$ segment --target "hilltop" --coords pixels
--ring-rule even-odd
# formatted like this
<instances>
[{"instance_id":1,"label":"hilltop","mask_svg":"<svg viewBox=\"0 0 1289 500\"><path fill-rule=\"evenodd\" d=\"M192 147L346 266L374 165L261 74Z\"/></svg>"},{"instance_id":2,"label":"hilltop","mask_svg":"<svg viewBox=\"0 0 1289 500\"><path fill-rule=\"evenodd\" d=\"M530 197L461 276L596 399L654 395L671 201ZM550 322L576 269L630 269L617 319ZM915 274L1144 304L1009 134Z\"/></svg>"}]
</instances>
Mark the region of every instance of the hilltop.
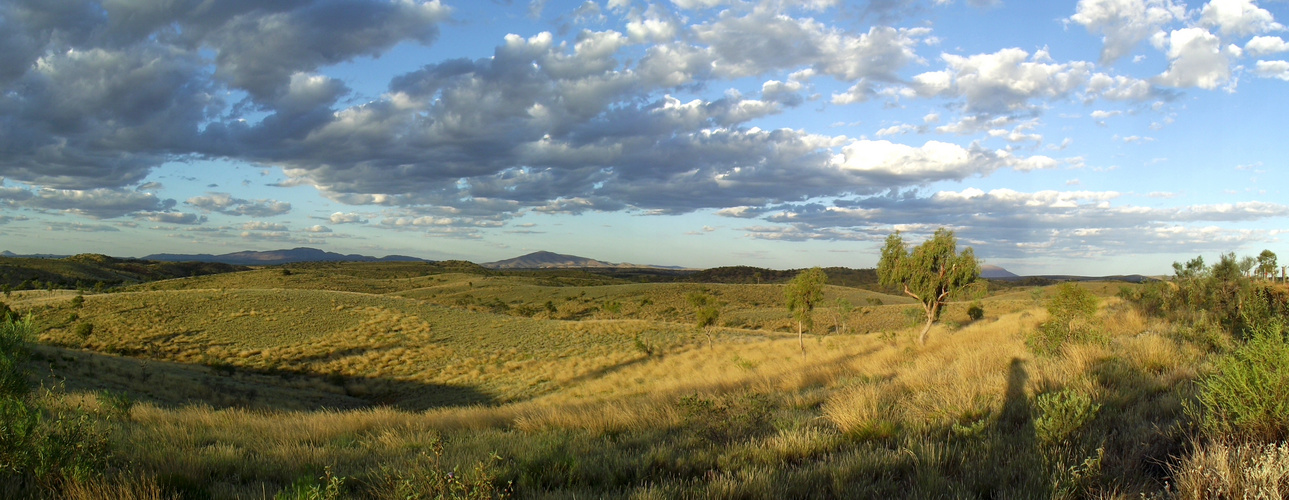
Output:
<instances>
[{"instance_id":1,"label":"hilltop","mask_svg":"<svg viewBox=\"0 0 1289 500\"><path fill-rule=\"evenodd\" d=\"M207 254L153 254L143 257L144 260L175 262L213 262L237 265L271 265L306 262L415 262L427 260L414 257L398 255L389 255L381 258L357 254L342 254L306 247L268 251L242 251L217 255Z\"/></svg>"},{"instance_id":2,"label":"hilltop","mask_svg":"<svg viewBox=\"0 0 1289 500\"><path fill-rule=\"evenodd\" d=\"M641 265L626 263L612 263L584 257L562 254L546 251L537 251L519 257L481 264L482 266L493 269L583 269L606 268L634 268L679 270L684 268L673 266Z\"/></svg>"}]
</instances>

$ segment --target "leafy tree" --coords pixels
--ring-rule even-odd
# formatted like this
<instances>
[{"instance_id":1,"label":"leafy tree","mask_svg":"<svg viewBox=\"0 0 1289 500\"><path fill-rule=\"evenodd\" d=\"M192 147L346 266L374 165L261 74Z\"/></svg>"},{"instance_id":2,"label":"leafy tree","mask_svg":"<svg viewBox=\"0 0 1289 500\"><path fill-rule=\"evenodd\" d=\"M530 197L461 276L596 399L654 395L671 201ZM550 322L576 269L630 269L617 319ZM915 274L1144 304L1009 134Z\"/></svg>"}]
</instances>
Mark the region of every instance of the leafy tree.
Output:
<instances>
[{"instance_id":1,"label":"leafy tree","mask_svg":"<svg viewBox=\"0 0 1289 500\"><path fill-rule=\"evenodd\" d=\"M836 324L839 333L844 335L846 332L846 319L854 310L856 307L844 298L837 298L834 303L834 309L833 309L836 319Z\"/></svg>"},{"instance_id":2,"label":"leafy tree","mask_svg":"<svg viewBox=\"0 0 1289 500\"><path fill-rule=\"evenodd\" d=\"M823 299L823 286L828 278L821 268L815 267L798 274L788 285L785 290L785 294L788 308L793 314L798 324L799 344L804 355L805 351L804 347L803 330L813 328L813 310Z\"/></svg>"},{"instance_id":3,"label":"leafy tree","mask_svg":"<svg viewBox=\"0 0 1289 500\"><path fill-rule=\"evenodd\" d=\"M720 315L720 304L711 296L704 293L693 292L686 297L690 303L695 309L695 324L697 328L704 331L708 338L710 350L713 345L713 341L711 327L715 325Z\"/></svg>"},{"instance_id":4,"label":"leafy tree","mask_svg":"<svg viewBox=\"0 0 1289 500\"><path fill-rule=\"evenodd\" d=\"M1246 256L1239 260L1239 266L1241 273L1245 276L1251 276L1257 263L1256 257Z\"/></svg>"},{"instance_id":5,"label":"leafy tree","mask_svg":"<svg viewBox=\"0 0 1289 500\"><path fill-rule=\"evenodd\" d=\"M1264 250L1257 256L1257 271L1261 276L1274 278L1277 267L1277 257L1275 253L1269 250Z\"/></svg>"},{"instance_id":6,"label":"leafy tree","mask_svg":"<svg viewBox=\"0 0 1289 500\"><path fill-rule=\"evenodd\" d=\"M950 297L966 291L980 275L980 266L974 255L974 250L969 247L959 253L956 249L956 239L952 230L939 228L931 238L909 251L898 230L888 237L882 251L877 271L882 286L901 286L904 293L916 299L921 303L926 315L926 323L920 335L920 343L925 344L930 328L938 318L942 307Z\"/></svg>"}]
</instances>

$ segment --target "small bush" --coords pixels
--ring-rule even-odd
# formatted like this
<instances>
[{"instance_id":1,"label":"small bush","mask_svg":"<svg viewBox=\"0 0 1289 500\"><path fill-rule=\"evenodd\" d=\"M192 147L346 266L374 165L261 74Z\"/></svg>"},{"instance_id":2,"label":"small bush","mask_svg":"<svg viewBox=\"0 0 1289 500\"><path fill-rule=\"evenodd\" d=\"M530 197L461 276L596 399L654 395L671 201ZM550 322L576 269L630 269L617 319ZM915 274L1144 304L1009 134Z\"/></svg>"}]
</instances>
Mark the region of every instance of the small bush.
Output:
<instances>
[{"instance_id":1,"label":"small bush","mask_svg":"<svg viewBox=\"0 0 1289 500\"><path fill-rule=\"evenodd\" d=\"M1041 442L1054 445L1066 443L1073 434L1093 419L1102 405L1093 403L1090 397L1071 389L1064 389L1057 392L1042 394L1037 399L1037 414L1033 421L1036 435Z\"/></svg>"},{"instance_id":2,"label":"small bush","mask_svg":"<svg viewBox=\"0 0 1289 500\"><path fill-rule=\"evenodd\" d=\"M88 322L78 323L74 330L75 335L83 339L85 339L91 336L93 332L93 324Z\"/></svg>"},{"instance_id":3,"label":"small bush","mask_svg":"<svg viewBox=\"0 0 1289 500\"><path fill-rule=\"evenodd\" d=\"M71 299L70 303L73 308L79 308L83 307L84 301L84 297L81 295L77 295Z\"/></svg>"},{"instance_id":4,"label":"small bush","mask_svg":"<svg viewBox=\"0 0 1289 500\"><path fill-rule=\"evenodd\" d=\"M1249 438L1260 440L1280 440L1289 437L1289 343L1284 339L1284 327L1278 323L1256 331L1254 338L1218 360L1212 374L1199 380L1199 408L1191 408L1192 416L1198 418L1202 429L1214 437Z\"/></svg>"},{"instance_id":5,"label":"small bush","mask_svg":"<svg viewBox=\"0 0 1289 500\"><path fill-rule=\"evenodd\" d=\"M324 475L318 478L319 484L309 477L300 478L290 486L279 492L274 496L274 500L337 500L344 498L342 494L346 478L335 476L329 465L324 470Z\"/></svg>"},{"instance_id":6,"label":"small bush","mask_svg":"<svg viewBox=\"0 0 1289 500\"><path fill-rule=\"evenodd\" d=\"M1067 342L1086 342L1100 339L1100 335L1092 319L1097 309L1099 301L1097 297L1085 289L1073 283L1063 283L1055 296L1048 303L1049 319L1026 339L1026 344L1033 353L1044 356L1050 356L1058 354Z\"/></svg>"},{"instance_id":7,"label":"small bush","mask_svg":"<svg viewBox=\"0 0 1289 500\"><path fill-rule=\"evenodd\" d=\"M443 461L443 448L441 442L435 441L431 447L431 453L423 452L413 464L396 468L387 466L383 467L383 477L377 486L380 498L396 498L401 500L442 499L503 499L511 497L513 483L509 482L500 487L495 463L502 461L501 457L493 454L488 461L478 461L472 471L461 471L456 465L449 468Z\"/></svg>"},{"instance_id":8,"label":"small bush","mask_svg":"<svg viewBox=\"0 0 1289 500\"><path fill-rule=\"evenodd\" d=\"M984 312L983 305L980 301L974 301L969 305L967 312L969 318L973 321L978 321L984 318Z\"/></svg>"}]
</instances>

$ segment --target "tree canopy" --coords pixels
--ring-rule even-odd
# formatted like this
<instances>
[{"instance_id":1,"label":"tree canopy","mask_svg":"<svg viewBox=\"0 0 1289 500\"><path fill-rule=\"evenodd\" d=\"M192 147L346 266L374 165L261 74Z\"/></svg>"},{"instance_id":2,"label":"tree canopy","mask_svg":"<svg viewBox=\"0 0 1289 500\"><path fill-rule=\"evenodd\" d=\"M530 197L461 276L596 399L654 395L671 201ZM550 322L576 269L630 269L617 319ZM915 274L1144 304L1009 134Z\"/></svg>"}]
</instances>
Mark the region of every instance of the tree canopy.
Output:
<instances>
[{"instance_id":1,"label":"tree canopy","mask_svg":"<svg viewBox=\"0 0 1289 500\"><path fill-rule=\"evenodd\" d=\"M898 230L888 237L882 250L877 272L882 285L902 288L903 293L917 299L923 306L926 316L926 324L920 336L920 342L925 344L931 326L938 318L943 304L950 298L967 290L980 275L980 267L971 246L958 253L956 246L956 238L952 230L939 228L931 238L910 250Z\"/></svg>"},{"instance_id":2,"label":"tree canopy","mask_svg":"<svg viewBox=\"0 0 1289 500\"><path fill-rule=\"evenodd\" d=\"M788 308L793 314L798 323L799 343L804 354L803 329L813 328L813 310L823 299L823 287L827 279L826 275L820 267L814 267L798 274L788 285L785 290L785 296Z\"/></svg>"}]
</instances>

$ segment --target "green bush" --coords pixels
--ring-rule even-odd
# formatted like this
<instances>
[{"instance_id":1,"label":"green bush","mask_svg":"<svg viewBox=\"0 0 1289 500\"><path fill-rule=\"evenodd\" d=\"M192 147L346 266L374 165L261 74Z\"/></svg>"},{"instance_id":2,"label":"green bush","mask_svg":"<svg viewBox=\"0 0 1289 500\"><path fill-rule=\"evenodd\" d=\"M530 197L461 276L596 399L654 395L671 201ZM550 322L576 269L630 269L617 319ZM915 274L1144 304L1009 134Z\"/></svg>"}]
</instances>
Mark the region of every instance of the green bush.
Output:
<instances>
[{"instance_id":1,"label":"green bush","mask_svg":"<svg viewBox=\"0 0 1289 500\"><path fill-rule=\"evenodd\" d=\"M25 374L21 368L22 363L26 360L29 354L24 343L32 336L34 331L31 320L29 318L21 320L8 319L0 323L0 396L21 397L29 391L29 383Z\"/></svg>"},{"instance_id":2,"label":"green bush","mask_svg":"<svg viewBox=\"0 0 1289 500\"><path fill-rule=\"evenodd\" d=\"M984 312L983 305L980 301L973 301L968 308L967 313L969 318L973 321L977 321L981 320L984 316Z\"/></svg>"},{"instance_id":3,"label":"green bush","mask_svg":"<svg viewBox=\"0 0 1289 500\"><path fill-rule=\"evenodd\" d=\"M1248 438L1274 441L1289 438L1289 344L1284 337L1284 327L1278 322L1256 331L1252 339L1219 359L1213 372L1199 381L1198 408L1191 409L1192 416L1197 417L1202 428L1214 437Z\"/></svg>"},{"instance_id":4,"label":"green bush","mask_svg":"<svg viewBox=\"0 0 1289 500\"><path fill-rule=\"evenodd\" d=\"M342 494L346 478L335 476L332 471L330 465L324 469L324 475L318 478L319 484L309 477L300 478L295 483L274 495L274 500L337 500L343 498Z\"/></svg>"},{"instance_id":5,"label":"green bush","mask_svg":"<svg viewBox=\"0 0 1289 500\"><path fill-rule=\"evenodd\" d=\"M1037 399L1036 415L1033 421L1035 434L1041 442L1048 444L1062 444L1067 442L1071 436L1095 417L1101 406L1092 402L1089 396L1068 388L1060 391L1040 395Z\"/></svg>"},{"instance_id":6,"label":"green bush","mask_svg":"<svg viewBox=\"0 0 1289 500\"><path fill-rule=\"evenodd\" d=\"M1099 339L1099 333L1093 320L1099 301L1095 295L1076 284L1067 282L1060 286L1057 293L1048 303L1049 319L1027 337L1026 342L1031 351L1039 355L1049 356L1058 354L1067 342L1087 342Z\"/></svg>"},{"instance_id":7,"label":"green bush","mask_svg":"<svg viewBox=\"0 0 1289 500\"><path fill-rule=\"evenodd\" d=\"M93 326L90 322L78 323L74 331L75 335L83 339L85 339L91 336L93 332Z\"/></svg>"}]
</instances>

